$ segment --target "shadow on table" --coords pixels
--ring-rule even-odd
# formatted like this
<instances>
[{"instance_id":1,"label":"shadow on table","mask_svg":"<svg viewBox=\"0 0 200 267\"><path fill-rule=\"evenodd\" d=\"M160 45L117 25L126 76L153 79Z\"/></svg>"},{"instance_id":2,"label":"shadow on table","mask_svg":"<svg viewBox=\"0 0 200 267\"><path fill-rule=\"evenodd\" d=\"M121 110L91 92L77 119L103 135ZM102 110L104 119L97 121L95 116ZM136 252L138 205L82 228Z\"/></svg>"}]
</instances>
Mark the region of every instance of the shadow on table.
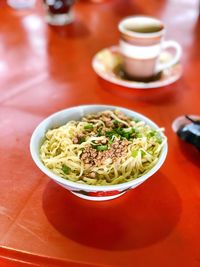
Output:
<instances>
[{"instance_id":1,"label":"shadow on table","mask_svg":"<svg viewBox=\"0 0 200 267\"><path fill-rule=\"evenodd\" d=\"M177 100L181 97L179 96L184 94L182 87L184 82L182 79L170 85L164 87L156 88L140 89L128 88L119 85L113 84L97 76L98 81L102 89L106 91L124 98L142 101L158 105L162 105L165 103L170 103L177 102Z\"/></svg>"},{"instance_id":2,"label":"shadow on table","mask_svg":"<svg viewBox=\"0 0 200 267\"><path fill-rule=\"evenodd\" d=\"M124 0L115 0L117 1L113 1L112 12L121 17L131 16L134 15L138 14L142 14L145 12L140 8L139 8L135 1L127 0L126 3L127 4L124 4Z\"/></svg>"},{"instance_id":3,"label":"shadow on table","mask_svg":"<svg viewBox=\"0 0 200 267\"><path fill-rule=\"evenodd\" d=\"M112 11L116 14L114 15L118 15L121 17L136 15L149 15L158 16L165 8L166 2L168 1L164 0L154 1L150 3L145 1L139 1L127 0L125 5L124 0L116 0L114 1L113 2L113 6Z\"/></svg>"},{"instance_id":4,"label":"shadow on table","mask_svg":"<svg viewBox=\"0 0 200 267\"><path fill-rule=\"evenodd\" d=\"M151 179L136 189L129 192L117 199L103 202L94 202L80 199L64 189L52 181L47 186L43 195L43 208L46 215L51 224L61 233L68 238L87 246L108 250L121 250L136 249L149 246L166 238L175 227L180 218L181 208L181 201L176 189L166 177L161 173L157 173Z\"/></svg>"},{"instance_id":5,"label":"shadow on table","mask_svg":"<svg viewBox=\"0 0 200 267\"><path fill-rule=\"evenodd\" d=\"M187 143L179 138L177 136L178 142L178 144L181 151L185 157L188 161L193 163L195 165L200 168L200 151L196 150L198 149L196 148L192 145L188 143Z\"/></svg>"},{"instance_id":6,"label":"shadow on table","mask_svg":"<svg viewBox=\"0 0 200 267\"><path fill-rule=\"evenodd\" d=\"M68 25L61 26L57 26L49 25L49 27L53 33L54 32L57 35L61 37L62 38L82 38L86 37L90 34L89 30L84 23L77 19L74 22Z\"/></svg>"},{"instance_id":7,"label":"shadow on table","mask_svg":"<svg viewBox=\"0 0 200 267\"><path fill-rule=\"evenodd\" d=\"M200 37L200 2L199 0L198 14L198 15L194 24L190 31L190 37L189 35L188 40L190 40L191 45L192 49L188 49L187 52L188 63L189 62L193 62L191 61L198 62L197 59L199 59L200 41L199 43ZM192 68L192 70L195 74L196 71L197 73L199 72L194 69L196 68ZM186 73L187 75L189 74L187 73ZM186 65L187 67L187 64Z\"/></svg>"}]
</instances>

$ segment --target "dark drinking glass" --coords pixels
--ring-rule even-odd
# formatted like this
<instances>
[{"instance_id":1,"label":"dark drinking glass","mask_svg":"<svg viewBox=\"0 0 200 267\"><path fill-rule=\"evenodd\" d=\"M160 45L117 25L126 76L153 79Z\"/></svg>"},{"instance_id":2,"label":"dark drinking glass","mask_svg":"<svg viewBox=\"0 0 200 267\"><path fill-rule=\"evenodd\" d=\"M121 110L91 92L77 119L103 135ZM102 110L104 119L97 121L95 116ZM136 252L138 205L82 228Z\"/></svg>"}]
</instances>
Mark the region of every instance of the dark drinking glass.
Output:
<instances>
[{"instance_id":1,"label":"dark drinking glass","mask_svg":"<svg viewBox=\"0 0 200 267\"><path fill-rule=\"evenodd\" d=\"M49 24L56 25L63 25L71 23L73 21L74 17L72 12L71 9L75 2L75 0L43 0L46 10L47 14L46 15L46 19Z\"/></svg>"}]
</instances>

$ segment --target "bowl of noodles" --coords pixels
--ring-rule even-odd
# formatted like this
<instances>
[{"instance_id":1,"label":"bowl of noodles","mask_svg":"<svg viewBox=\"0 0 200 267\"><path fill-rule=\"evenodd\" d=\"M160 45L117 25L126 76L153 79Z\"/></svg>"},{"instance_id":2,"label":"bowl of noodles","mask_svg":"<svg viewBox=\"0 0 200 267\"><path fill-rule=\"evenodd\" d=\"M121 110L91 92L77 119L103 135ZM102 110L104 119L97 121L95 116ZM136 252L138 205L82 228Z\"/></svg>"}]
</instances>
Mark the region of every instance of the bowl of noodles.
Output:
<instances>
[{"instance_id":1,"label":"bowl of noodles","mask_svg":"<svg viewBox=\"0 0 200 267\"><path fill-rule=\"evenodd\" d=\"M164 162L167 154L167 139L164 133L164 129L159 127L153 122L142 114L120 107L104 105L84 105L65 109L53 114L41 122L33 132L30 143L30 150L32 158L39 169L57 183L70 191L77 196L85 199L99 201L113 199L136 187L141 184L155 173L161 166Z\"/></svg>"}]
</instances>

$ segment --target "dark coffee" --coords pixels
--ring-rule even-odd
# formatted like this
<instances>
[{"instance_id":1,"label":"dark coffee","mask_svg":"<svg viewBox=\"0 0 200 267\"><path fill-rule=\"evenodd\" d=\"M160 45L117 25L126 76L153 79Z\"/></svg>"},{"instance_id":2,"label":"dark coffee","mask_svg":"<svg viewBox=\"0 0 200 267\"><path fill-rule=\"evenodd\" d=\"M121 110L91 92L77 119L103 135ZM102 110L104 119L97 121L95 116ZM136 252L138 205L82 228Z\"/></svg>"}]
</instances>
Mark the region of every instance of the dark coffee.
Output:
<instances>
[{"instance_id":1,"label":"dark coffee","mask_svg":"<svg viewBox=\"0 0 200 267\"><path fill-rule=\"evenodd\" d=\"M163 28L163 25L154 24L156 25L154 25L150 24L152 25L135 26L128 26L127 25L126 30L133 32L140 33L155 33L160 31L163 30L164 26Z\"/></svg>"},{"instance_id":2,"label":"dark coffee","mask_svg":"<svg viewBox=\"0 0 200 267\"><path fill-rule=\"evenodd\" d=\"M43 0L44 4L48 7L49 12L53 14L64 14L68 13L71 7L75 2L75 0Z\"/></svg>"}]
</instances>

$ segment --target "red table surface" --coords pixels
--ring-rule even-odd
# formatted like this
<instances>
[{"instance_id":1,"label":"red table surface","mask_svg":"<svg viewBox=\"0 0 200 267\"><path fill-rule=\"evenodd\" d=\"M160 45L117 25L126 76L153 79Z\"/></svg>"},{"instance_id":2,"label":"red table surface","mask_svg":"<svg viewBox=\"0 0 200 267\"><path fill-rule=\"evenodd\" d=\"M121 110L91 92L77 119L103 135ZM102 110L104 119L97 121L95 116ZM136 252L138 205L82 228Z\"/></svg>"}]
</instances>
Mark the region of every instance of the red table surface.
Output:
<instances>
[{"instance_id":1,"label":"red table surface","mask_svg":"<svg viewBox=\"0 0 200 267\"><path fill-rule=\"evenodd\" d=\"M38 1L35 9L24 11L11 10L2 0L0 4L0 211L0 266L97 266L144 267L148 266L177 267L200 267L200 155L193 147L179 140L171 128L172 121L181 114L200 114L200 33L198 1L178 0L165 1L149 0L108 0L98 4L80 0L75 6L75 22L67 27L59 28L49 26L45 23L43 5ZM159 172L142 185L119 198L111 201L98 203L80 199L56 184L38 170L31 158L29 150L30 137L37 124L53 112L76 105L94 103L118 105L140 112L149 117L159 125L165 127L169 145L169 150L166 162ZM134 14L144 14L158 17L163 20L167 28L166 39L176 39L183 47L182 63L184 71L181 79L173 85L163 88L151 90L131 90L112 85L98 78L92 69L91 64L92 57L101 49L118 43L119 36L117 25L122 18Z\"/></svg>"}]
</instances>

